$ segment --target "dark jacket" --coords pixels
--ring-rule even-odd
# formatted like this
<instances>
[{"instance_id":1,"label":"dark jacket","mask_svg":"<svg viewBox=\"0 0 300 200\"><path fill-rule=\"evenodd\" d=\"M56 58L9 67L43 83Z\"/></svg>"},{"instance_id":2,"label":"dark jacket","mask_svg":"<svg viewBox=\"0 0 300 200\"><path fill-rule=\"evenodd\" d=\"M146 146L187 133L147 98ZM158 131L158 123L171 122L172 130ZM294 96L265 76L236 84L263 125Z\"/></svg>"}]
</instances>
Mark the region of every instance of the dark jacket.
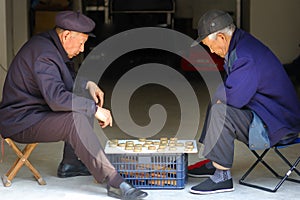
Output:
<instances>
[{"instance_id":1,"label":"dark jacket","mask_svg":"<svg viewBox=\"0 0 300 200\"><path fill-rule=\"evenodd\" d=\"M45 115L50 112L68 112L72 111L82 113L90 117L95 113L95 103L90 99L78 96L72 93L75 75L74 64L68 57L60 42L55 30L50 31L34 36L23 46L13 60L8 71L3 90L3 98L0 107L0 132L3 137L8 137L25 129L42 120ZM82 90L87 82L82 82Z\"/></svg>"},{"instance_id":2,"label":"dark jacket","mask_svg":"<svg viewBox=\"0 0 300 200\"><path fill-rule=\"evenodd\" d=\"M271 145L275 144L288 133L296 133L300 132L300 103L294 87L280 62L272 52L264 45L255 38L243 30L237 29L234 34L231 40L228 54L226 57L224 67L228 75L224 85L225 87L220 87L216 93L215 98L227 103L227 104L237 108L244 108L253 110L260 116L268 128L268 132ZM223 92L225 88L225 93Z\"/></svg>"}]
</instances>

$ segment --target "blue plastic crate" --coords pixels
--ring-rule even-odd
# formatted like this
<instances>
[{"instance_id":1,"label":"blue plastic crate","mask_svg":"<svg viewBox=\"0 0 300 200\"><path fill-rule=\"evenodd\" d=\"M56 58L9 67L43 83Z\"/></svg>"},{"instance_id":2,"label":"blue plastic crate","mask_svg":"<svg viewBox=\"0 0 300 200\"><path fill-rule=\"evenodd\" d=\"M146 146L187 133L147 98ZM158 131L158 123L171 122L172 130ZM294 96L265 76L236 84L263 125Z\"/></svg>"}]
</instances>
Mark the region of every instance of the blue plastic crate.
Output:
<instances>
[{"instance_id":1,"label":"blue plastic crate","mask_svg":"<svg viewBox=\"0 0 300 200\"><path fill-rule=\"evenodd\" d=\"M137 188L144 189L183 189L187 181L187 172L188 154L181 154L175 153L177 154L107 154L108 158L120 174L129 182Z\"/></svg>"}]
</instances>

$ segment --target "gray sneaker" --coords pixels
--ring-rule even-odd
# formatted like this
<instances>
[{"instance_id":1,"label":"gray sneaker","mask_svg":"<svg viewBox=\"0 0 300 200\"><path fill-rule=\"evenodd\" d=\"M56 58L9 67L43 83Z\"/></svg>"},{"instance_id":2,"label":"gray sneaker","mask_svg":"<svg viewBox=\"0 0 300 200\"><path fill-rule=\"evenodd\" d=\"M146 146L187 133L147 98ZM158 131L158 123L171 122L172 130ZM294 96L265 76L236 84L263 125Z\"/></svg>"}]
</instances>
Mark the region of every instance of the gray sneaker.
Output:
<instances>
[{"instance_id":1,"label":"gray sneaker","mask_svg":"<svg viewBox=\"0 0 300 200\"><path fill-rule=\"evenodd\" d=\"M233 180L231 179L217 183L213 182L209 177L208 179L201 183L197 185L192 187L190 190L191 193L196 194L209 194L225 192L229 192L234 190L233 185Z\"/></svg>"}]
</instances>

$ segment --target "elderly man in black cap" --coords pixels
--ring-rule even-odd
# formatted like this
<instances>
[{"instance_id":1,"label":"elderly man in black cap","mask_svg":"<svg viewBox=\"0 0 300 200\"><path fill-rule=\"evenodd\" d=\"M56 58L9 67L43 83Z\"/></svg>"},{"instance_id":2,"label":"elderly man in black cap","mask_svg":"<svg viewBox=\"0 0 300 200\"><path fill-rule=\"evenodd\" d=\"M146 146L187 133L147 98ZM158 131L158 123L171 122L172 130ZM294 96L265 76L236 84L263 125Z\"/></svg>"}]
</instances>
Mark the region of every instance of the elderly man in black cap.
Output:
<instances>
[{"instance_id":1,"label":"elderly man in black cap","mask_svg":"<svg viewBox=\"0 0 300 200\"><path fill-rule=\"evenodd\" d=\"M291 142L297 138L300 131L300 103L294 88L281 63L271 51L271 50L250 34L238 28L234 25L233 20L229 14L220 10L210 10L200 18L198 26L198 38L194 45L201 42L208 47L214 53L225 59L224 68L226 71L226 77L223 84L219 86L212 99L211 105L200 140L204 145L203 155L211 161L197 168L191 169L188 173L193 176L208 176L211 177L190 189L190 193L201 194L209 194L213 193L233 191L233 181L231 177L230 170L233 164L234 152L234 140L236 139L246 144L252 149L259 149L268 148L284 140L285 143ZM261 132L256 128L262 127ZM251 126L255 122L257 126Z\"/></svg>"},{"instance_id":2,"label":"elderly man in black cap","mask_svg":"<svg viewBox=\"0 0 300 200\"><path fill-rule=\"evenodd\" d=\"M78 84L83 93L88 93L93 98L87 98L73 93L75 74L74 64L72 58L84 51L84 45L89 36L94 36L91 32L96 24L88 17L78 12L64 11L57 14L56 19L56 26L53 30L33 36L20 50L11 63L5 82L3 90L3 97L0 107L0 130L3 138L10 138L20 143L47 142L65 141L64 157L57 172L59 177L67 177L92 174L99 183L107 180L108 195L121 199L141 199L147 196L147 193L133 187L124 180L108 160L94 131L91 122L94 116L99 121L100 127L112 126L112 117L109 110L103 108L103 93L95 83L91 81L83 80Z\"/></svg>"}]
</instances>

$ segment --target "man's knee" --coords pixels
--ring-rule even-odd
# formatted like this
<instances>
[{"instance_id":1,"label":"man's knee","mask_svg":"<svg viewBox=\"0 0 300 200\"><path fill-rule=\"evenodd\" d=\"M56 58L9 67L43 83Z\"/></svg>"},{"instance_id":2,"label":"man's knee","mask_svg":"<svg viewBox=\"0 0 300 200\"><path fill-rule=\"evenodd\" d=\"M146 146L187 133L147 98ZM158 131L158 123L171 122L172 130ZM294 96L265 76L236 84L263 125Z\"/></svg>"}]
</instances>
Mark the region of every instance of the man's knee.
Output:
<instances>
[{"instance_id":1,"label":"man's knee","mask_svg":"<svg viewBox=\"0 0 300 200\"><path fill-rule=\"evenodd\" d=\"M222 116L223 119L226 115L226 111L227 105L222 103L218 103L213 105L212 105L211 109L210 113L211 111L211 115L216 116Z\"/></svg>"},{"instance_id":2,"label":"man's knee","mask_svg":"<svg viewBox=\"0 0 300 200\"><path fill-rule=\"evenodd\" d=\"M81 129L91 126L89 121L88 117L83 114L76 112L71 112L69 116L68 114L68 120L65 122L68 124L66 124L68 131L67 135L71 136L75 134L77 134L76 135L84 130Z\"/></svg>"}]
</instances>

